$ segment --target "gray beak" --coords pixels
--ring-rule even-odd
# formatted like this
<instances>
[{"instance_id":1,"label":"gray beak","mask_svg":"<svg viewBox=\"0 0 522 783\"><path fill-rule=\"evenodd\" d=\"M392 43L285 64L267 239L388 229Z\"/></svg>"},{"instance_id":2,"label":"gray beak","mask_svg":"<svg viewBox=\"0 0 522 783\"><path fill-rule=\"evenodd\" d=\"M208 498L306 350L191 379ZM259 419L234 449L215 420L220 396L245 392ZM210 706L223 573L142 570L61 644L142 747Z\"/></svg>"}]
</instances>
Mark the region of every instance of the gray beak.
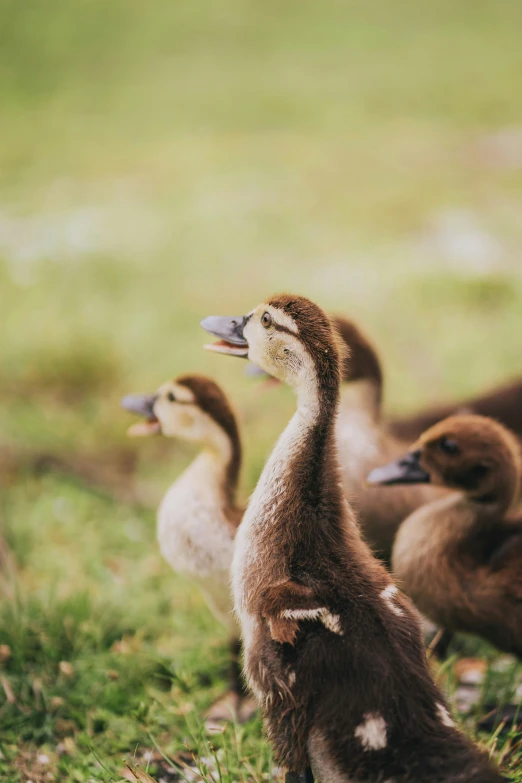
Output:
<instances>
[{"instance_id":1,"label":"gray beak","mask_svg":"<svg viewBox=\"0 0 522 783\"><path fill-rule=\"evenodd\" d=\"M144 417L148 419L155 420L154 410L154 405L157 399L157 395L128 395L121 399L121 406L126 410Z\"/></svg>"},{"instance_id":2,"label":"gray beak","mask_svg":"<svg viewBox=\"0 0 522 783\"><path fill-rule=\"evenodd\" d=\"M430 483L430 475L424 470L420 464L421 450L408 453L403 457L384 466L374 469L367 478L366 483L370 485L391 485L421 483Z\"/></svg>"},{"instance_id":3,"label":"gray beak","mask_svg":"<svg viewBox=\"0 0 522 783\"><path fill-rule=\"evenodd\" d=\"M243 331L244 327L248 320L248 317L244 316L229 317L225 316L208 316L201 321L201 326L209 333L218 338L218 342L204 346L208 350L246 358L248 355L248 343L244 336Z\"/></svg>"}]
</instances>

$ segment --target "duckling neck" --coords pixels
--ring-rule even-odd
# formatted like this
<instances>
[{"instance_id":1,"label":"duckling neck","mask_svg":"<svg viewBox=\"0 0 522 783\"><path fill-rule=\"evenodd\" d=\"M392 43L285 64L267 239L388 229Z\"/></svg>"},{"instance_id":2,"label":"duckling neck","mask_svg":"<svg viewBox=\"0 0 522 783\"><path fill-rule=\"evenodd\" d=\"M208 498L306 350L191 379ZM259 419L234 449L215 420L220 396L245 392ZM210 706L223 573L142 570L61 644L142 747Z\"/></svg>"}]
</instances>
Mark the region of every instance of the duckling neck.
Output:
<instances>
[{"instance_id":1,"label":"duckling neck","mask_svg":"<svg viewBox=\"0 0 522 783\"><path fill-rule=\"evenodd\" d=\"M238 431L236 430L230 434L217 427L205 444L201 453L195 460L204 476L206 470L207 479L219 488L219 493L225 501L226 506L234 507L241 463L241 446Z\"/></svg>"},{"instance_id":2,"label":"duckling neck","mask_svg":"<svg viewBox=\"0 0 522 783\"><path fill-rule=\"evenodd\" d=\"M290 470L296 457L304 468L305 462L312 462L315 469L324 468L324 456L330 444L334 450L334 431L339 399L339 387L326 379L313 378L307 383L297 389L297 410L282 435L270 460L272 467L276 465L279 473L285 476ZM302 487L307 482L300 470L299 481L294 481L294 488Z\"/></svg>"},{"instance_id":3,"label":"duckling neck","mask_svg":"<svg viewBox=\"0 0 522 783\"><path fill-rule=\"evenodd\" d=\"M187 473L190 473L193 477L205 475L207 482L220 492L224 497L228 492L228 476L231 459L231 453L225 454L211 445L207 444L187 469ZM235 490L235 486L231 489Z\"/></svg>"},{"instance_id":4,"label":"duckling neck","mask_svg":"<svg viewBox=\"0 0 522 783\"><path fill-rule=\"evenodd\" d=\"M289 457L286 470L293 485L292 491L300 493L304 502L316 504L326 491L330 489L330 479L338 475L337 456L335 433L338 409L338 393L333 400L326 395L318 395L318 401L311 404L309 397L304 406L300 400L295 416L300 417L301 429L297 439L298 445L291 459Z\"/></svg>"},{"instance_id":5,"label":"duckling neck","mask_svg":"<svg viewBox=\"0 0 522 783\"><path fill-rule=\"evenodd\" d=\"M281 480L285 482L288 491L295 495L304 493L308 499L319 496L324 486L323 476L330 461L329 456L335 453L335 427L339 394L325 392L319 385L298 390L297 398L298 402L297 409L282 435L267 466L269 470L268 475L273 477L276 471Z\"/></svg>"},{"instance_id":6,"label":"duckling neck","mask_svg":"<svg viewBox=\"0 0 522 783\"><path fill-rule=\"evenodd\" d=\"M234 507L240 464L239 442L236 446L224 433L219 433L205 443L200 453L176 481L172 485L164 499L162 507L168 509L171 522L174 511L178 522L187 519L190 526L190 517L195 508L205 511L208 516L217 519L221 519L226 516L228 510Z\"/></svg>"},{"instance_id":7,"label":"duckling neck","mask_svg":"<svg viewBox=\"0 0 522 783\"><path fill-rule=\"evenodd\" d=\"M289 569L288 556L297 539L309 542L314 541L315 529L307 529L307 525L313 525L314 514L307 513L311 507L317 507L326 489L333 482L337 485L339 480L335 463L335 423L338 393L326 394L317 386L298 390L298 405L295 413L280 437L264 468L244 516L237 535L232 572L236 607L240 613L249 604L249 599L273 581L287 578Z\"/></svg>"},{"instance_id":8,"label":"duckling neck","mask_svg":"<svg viewBox=\"0 0 522 783\"><path fill-rule=\"evenodd\" d=\"M315 465L324 467L325 456L335 450L334 439L334 432L339 404L340 394L339 386L325 381L316 380L297 390L297 409L293 419L287 429L288 431L293 420L296 419L295 434L297 439L309 454L309 458L314 460Z\"/></svg>"}]
</instances>

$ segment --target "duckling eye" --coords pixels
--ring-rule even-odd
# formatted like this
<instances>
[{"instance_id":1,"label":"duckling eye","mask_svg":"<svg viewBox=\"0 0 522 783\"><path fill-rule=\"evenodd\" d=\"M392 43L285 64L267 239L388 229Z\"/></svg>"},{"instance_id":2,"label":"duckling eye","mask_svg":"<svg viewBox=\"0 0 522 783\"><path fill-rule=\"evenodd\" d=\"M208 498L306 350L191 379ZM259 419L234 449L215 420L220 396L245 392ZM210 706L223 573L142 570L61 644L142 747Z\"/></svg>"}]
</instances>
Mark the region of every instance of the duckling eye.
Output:
<instances>
[{"instance_id":1,"label":"duckling eye","mask_svg":"<svg viewBox=\"0 0 522 783\"><path fill-rule=\"evenodd\" d=\"M445 454L450 455L454 455L459 453L459 447L456 441L445 437L443 437L439 442L439 447Z\"/></svg>"},{"instance_id":2,"label":"duckling eye","mask_svg":"<svg viewBox=\"0 0 522 783\"><path fill-rule=\"evenodd\" d=\"M264 328L267 329L271 326L272 322L272 317L269 312L264 312L261 318L261 322Z\"/></svg>"},{"instance_id":3,"label":"duckling eye","mask_svg":"<svg viewBox=\"0 0 522 783\"><path fill-rule=\"evenodd\" d=\"M167 393L167 397L168 401L173 402L175 402L176 399L174 393L170 391L170 392Z\"/></svg>"}]
</instances>

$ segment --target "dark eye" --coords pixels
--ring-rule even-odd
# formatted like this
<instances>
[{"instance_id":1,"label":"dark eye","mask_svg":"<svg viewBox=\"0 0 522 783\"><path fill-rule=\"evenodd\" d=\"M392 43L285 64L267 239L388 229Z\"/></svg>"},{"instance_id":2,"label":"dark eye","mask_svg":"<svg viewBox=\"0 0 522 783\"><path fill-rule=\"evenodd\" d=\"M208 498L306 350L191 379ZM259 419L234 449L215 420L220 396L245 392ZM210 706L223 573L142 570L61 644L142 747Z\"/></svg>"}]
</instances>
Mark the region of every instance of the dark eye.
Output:
<instances>
[{"instance_id":1,"label":"dark eye","mask_svg":"<svg viewBox=\"0 0 522 783\"><path fill-rule=\"evenodd\" d=\"M174 393L170 391L169 393L168 391L167 397L168 401L173 402L175 402L176 399Z\"/></svg>"},{"instance_id":2,"label":"dark eye","mask_svg":"<svg viewBox=\"0 0 522 783\"><path fill-rule=\"evenodd\" d=\"M261 318L261 322L264 328L266 328L266 329L270 327L272 323L272 318L269 312L264 312Z\"/></svg>"},{"instance_id":3,"label":"dark eye","mask_svg":"<svg viewBox=\"0 0 522 783\"><path fill-rule=\"evenodd\" d=\"M439 442L439 448L446 454L450 455L454 455L459 453L459 447L456 441L449 438L443 437Z\"/></svg>"}]
</instances>

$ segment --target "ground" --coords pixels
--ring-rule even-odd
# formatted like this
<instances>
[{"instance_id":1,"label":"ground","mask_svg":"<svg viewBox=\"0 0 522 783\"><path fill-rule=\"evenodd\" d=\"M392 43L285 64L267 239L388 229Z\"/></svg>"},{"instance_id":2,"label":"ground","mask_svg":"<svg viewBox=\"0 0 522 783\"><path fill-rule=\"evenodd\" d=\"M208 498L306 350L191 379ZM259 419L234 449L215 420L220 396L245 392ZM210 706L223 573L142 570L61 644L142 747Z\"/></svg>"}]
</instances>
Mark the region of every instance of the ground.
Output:
<instances>
[{"instance_id":1,"label":"ground","mask_svg":"<svg viewBox=\"0 0 522 783\"><path fill-rule=\"evenodd\" d=\"M0 640L0 773L8 781L117 781L145 769L157 780L174 780L195 753L204 780L266 780L276 775L258 722L208 740L197 719L225 683L225 637L192 587L172 574L160 557L155 540L154 509L166 487L193 455L186 447L159 439L130 443L124 434L130 417L118 408L123 393L154 390L165 379L190 370L216 376L236 403L246 446L241 495L246 498L294 403L288 389L267 390L244 375L242 362L204 353L200 318L212 313L244 313L272 292L288 289L313 297L327 309L355 317L379 345L386 376L386 410L403 411L481 390L520 372L522 137L521 46L522 5L516 0L321 2L179 2L6 0L2 13L0 76L2 91L2 143L0 147L0 303L3 331L0 347L0 525L11 552L3 564ZM513 662L472 640L459 640L449 661L435 673L455 693L455 663L462 655L481 655L488 663L483 703L512 698L522 675ZM517 779L518 736L479 733L478 737Z\"/></svg>"}]
</instances>

